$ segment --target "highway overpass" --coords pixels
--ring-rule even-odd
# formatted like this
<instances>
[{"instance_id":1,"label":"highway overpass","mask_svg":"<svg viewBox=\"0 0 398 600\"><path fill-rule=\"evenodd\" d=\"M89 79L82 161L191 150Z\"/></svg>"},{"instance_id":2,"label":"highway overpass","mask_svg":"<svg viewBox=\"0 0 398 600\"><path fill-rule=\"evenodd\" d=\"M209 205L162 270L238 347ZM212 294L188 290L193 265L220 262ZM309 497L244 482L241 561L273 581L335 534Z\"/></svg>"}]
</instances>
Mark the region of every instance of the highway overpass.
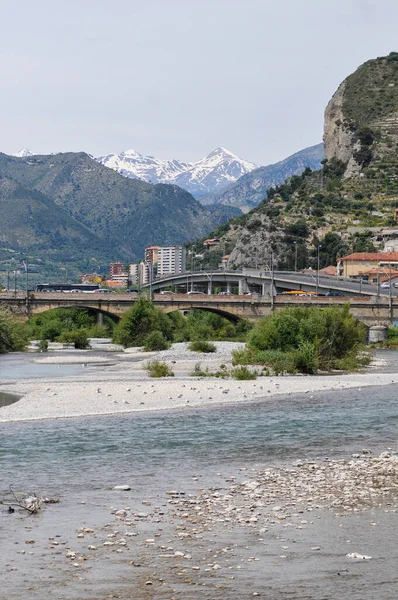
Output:
<instances>
[{"instance_id":1,"label":"highway overpass","mask_svg":"<svg viewBox=\"0 0 398 600\"><path fill-rule=\"evenodd\" d=\"M145 287L156 293L166 289L171 289L177 292L184 293L194 290L198 290L210 295L214 292L215 288L241 295L248 293L255 293L265 296L275 296L290 290L299 290L316 293L321 296L331 292L341 293L348 297L365 296L376 297L380 296L389 297L389 290L368 282L359 282L324 276L315 271L311 274L306 273L279 271L274 272L251 269L240 271L209 271L189 272L156 279ZM392 288L391 295L397 296L398 290Z\"/></svg>"}]
</instances>

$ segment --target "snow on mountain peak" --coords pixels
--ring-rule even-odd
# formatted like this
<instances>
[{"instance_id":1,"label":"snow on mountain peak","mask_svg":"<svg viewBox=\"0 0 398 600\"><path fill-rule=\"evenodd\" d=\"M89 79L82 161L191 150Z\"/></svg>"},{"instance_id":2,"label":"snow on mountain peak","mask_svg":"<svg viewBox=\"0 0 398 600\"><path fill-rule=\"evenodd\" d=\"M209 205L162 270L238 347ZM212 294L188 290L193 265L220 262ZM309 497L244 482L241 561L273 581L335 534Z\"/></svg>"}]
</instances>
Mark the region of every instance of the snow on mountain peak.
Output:
<instances>
[{"instance_id":1,"label":"snow on mountain peak","mask_svg":"<svg viewBox=\"0 0 398 600\"><path fill-rule=\"evenodd\" d=\"M34 155L33 154L29 149L25 148L23 148L18 152L13 155L13 156L23 158L29 157Z\"/></svg>"},{"instance_id":2,"label":"snow on mountain peak","mask_svg":"<svg viewBox=\"0 0 398 600\"><path fill-rule=\"evenodd\" d=\"M133 158L139 159L143 157L142 155L133 149L129 149L124 151L119 155L128 158Z\"/></svg>"},{"instance_id":3,"label":"snow on mountain peak","mask_svg":"<svg viewBox=\"0 0 398 600\"><path fill-rule=\"evenodd\" d=\"M151 183L165 183L177 185L185 189L197 197L204 195L210 192L219 191L254 169L258 166L242 159L223 147L218 147L204 158L196 162L186 163L176 160L162 160L149 156L144 156L133 150L127 150L118 155L112 154L95 159L102 164L117 171L124 176L132 178L138 178Z\"/></svg>"}]
</instances>

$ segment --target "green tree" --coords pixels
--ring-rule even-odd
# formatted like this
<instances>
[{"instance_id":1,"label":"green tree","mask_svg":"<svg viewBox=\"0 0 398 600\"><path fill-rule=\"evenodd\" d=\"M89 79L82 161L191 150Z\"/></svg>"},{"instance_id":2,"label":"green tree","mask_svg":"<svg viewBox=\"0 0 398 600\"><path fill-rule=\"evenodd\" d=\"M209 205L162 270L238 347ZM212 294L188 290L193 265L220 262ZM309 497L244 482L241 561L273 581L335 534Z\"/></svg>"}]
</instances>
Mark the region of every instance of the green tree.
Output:
<instances>
[{"instance_id":1,"label":"green tree","mask_svg":"<svg viewBox=\"0 0 398 600\"><path fill-rule=\"evenodd\" d=\"M307 308L301 307L289 308L278 311L260 322L248 335L247 350L235 354L235 363L240 364L268 364L273 365L274 361L281 362L293 369L306 373L312 373L318 368L327 369L344 366L344 361L350 360L350 365L360 365L360 356L365 340L365 328L350 314L348 305L341 307L331 307L323 309L316 307Z\"/></svg>"},{"instance_id":2,"label":"green tree","mask_svg":"<svg viewBox=\"0 0 398 600\"><path fill-rule=\"evenodd\" d=\"M142 295L134 304L123 316L114 331L114 341L127 347L145 345L148 336L153 332L158 331L162 333L163 337L167 340L173 340L173 321L153 305L152 301Z\"/></svg>"},{"instance_id":3,"label":"green tree","mask_svg":"<svg viewBox=\"0 0 398 600\"><path fill-rule=\"evenodd\" d=\"M9 312L1 308L0 309L0 354L19 350L23 350L27 343L27 338L26 331L23 325L15 320Z\"/></svg>"}]
</instances>

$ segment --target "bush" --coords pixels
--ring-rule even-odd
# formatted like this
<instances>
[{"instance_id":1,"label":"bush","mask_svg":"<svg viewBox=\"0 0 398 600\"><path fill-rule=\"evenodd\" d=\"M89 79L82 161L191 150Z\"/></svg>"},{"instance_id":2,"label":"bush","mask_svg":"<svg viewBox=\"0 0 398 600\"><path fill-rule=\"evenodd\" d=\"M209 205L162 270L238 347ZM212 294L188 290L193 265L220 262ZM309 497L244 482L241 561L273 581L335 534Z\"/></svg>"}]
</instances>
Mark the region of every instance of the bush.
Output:
<instances>
[{"instance_id":1,"label":"bush","mask_svg":"<svg viewBox=\"0 0 398 600\"><path fill-rule=\"evenodd\" d=\"M232 369L231 374L232 378L238 380L253 380L257 378L257 371L252 371L245 366L243 366L238 368Z\"/></svg>"},{"instance_id":2,"label":"bush","mask_svg":"<svg viewBox=\"0 0 398 600\"><path fill-rule=\"evenodd\" d=\"M142 295L134 304L122 317L119 323L115 328L113 338L116 343L120 343L126 347L137 346L144 346L149 335L155 331L160 331L166 340L172 340L174 328L172 320L153 305L152 301Z\"/></svg>"},{"instance_id":3,"label":"bush","mask_svg":"<svg viewBox=\"0 0 398 600\"><path fill-rule=\"evenodd\" d=\"M174 374L170 367L164 362L156 360L152 360L145 365L145 367L148 372L149 377L157 378L164 377L173 377Z\"/></svg>"},{"instance_id":4,"label":"bush","mask_svg":"<svg viewBox=\"0 0 398 600\"><path fill-rule=\"evenodd\" d=\"M90 347L90 345L88 337L87 330L83 329L78 329L66 332L65 332L58 338L60 342L64 342L73 343L76 349L86 349Z\"/></svg>"},{"instance_id":5,"label":"bush","mask_svg":"<svg viewBox=\"0 0 398 600\"><path fill-rule=\"evenodd\" d=\"M82 329L87 333L88 337L110 337L114 326L114 323L110 317L104 316L104 324L100 325L96 323L96 314L86 309L65 309L55 309L33 317L28 321L27 328L27 333L30 339L46 339L50 341L62 341L60 338L72 331L77 331Z\"/></svg>"},{"instance_id":6,"label":"bush","mask_svg":"<svg viewBox=\"0 0 398 600\"><path fill-rule=\"evenodd\" d=\"M24 325L15 320L12 314L4 309L0 308L0 354L19 350L23 350L27 343L27 337Z\"/></svg>"},{"instance_id":7,"label":"bush","mask_svg":"<svg viewBox=\"0 0 398 600\"><path fill-rule=\"evenodd\" d=\"M213 372L209 371L208 366L203 370L200 363L196 363L193 372L192 370L191 376L196 377L213 377L226 379L229 375L226 365L221 365L217 371Z\"/></svg>"},{"instance_id":8,"label":"bush","mask_svg":"<svg viewBox=\"0 0 398 600\"><path fill-rule=\"evenodd\" d=\"M316 372L318 368L325 369L340 368L345 359L351 371L355 360L357 367L362 366L360 357L364 346L365 338L365 328L349 312L349 306L323 309L315 307L307 308L298 307L285 309L278 311L258 324L248 335L247 348L233 351L233 364L263 364L272 368L275 373L292 372L298 371L309 374Z\"/></svg>"},{"instance_id":9,"label":"bush","mask_svg":"<svg viewBox=\"0 0 398 600\"><path fill-rule=\"evenodd\" d=\"M169 348L171 344L166 340L161 331L153 331L147 336L143 350L146 352L153 351L160 351L165 350Z\"/></svg>"},{"instance_id":10,"label":"bush","mask_svg":"<svg viewBox=\"0 0 398 600\"><path fill-rule=\"evenodd\" d=\"M44 339L43 339L39 341L39 351L42 352L46 352L48 351L48 347L49 343L48 340Z\"/></svg>"},{"instance_id":11,"label":"bush","mask_svg":"<svg viewBox=\"0 0 398 600\"><path fill-rule=\"evenodd\" d=\"M211 353L216 352L216 347L213 343L203 340L200 340L192 342L188 345L189 350L202 353Z\"/></svg>"}]
</instances>

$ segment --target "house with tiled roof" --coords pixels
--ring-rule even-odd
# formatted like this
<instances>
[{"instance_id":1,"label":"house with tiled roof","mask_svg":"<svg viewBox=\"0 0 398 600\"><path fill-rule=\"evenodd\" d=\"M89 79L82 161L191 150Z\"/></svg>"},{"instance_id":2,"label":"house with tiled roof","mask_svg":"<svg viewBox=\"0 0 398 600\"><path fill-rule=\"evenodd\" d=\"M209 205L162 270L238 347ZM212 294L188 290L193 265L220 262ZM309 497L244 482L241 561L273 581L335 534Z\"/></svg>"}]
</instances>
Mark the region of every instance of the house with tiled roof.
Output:
<instances>
[{"instance_id":1,"label":"house with tiled roof","mask_svg":"<svg viewBox=\"0 0 398 600\"><path fill-rule=\"evenodd\" d=\"M337 269L339 275L345 278L353 278L369 280L369 275L376 273L376 278L380 279L384 275L388 278L393 271L398 270L398 252L362 252L351 254L347 256L343 257L338 260Z\"/></svg>"}]
</instances>

